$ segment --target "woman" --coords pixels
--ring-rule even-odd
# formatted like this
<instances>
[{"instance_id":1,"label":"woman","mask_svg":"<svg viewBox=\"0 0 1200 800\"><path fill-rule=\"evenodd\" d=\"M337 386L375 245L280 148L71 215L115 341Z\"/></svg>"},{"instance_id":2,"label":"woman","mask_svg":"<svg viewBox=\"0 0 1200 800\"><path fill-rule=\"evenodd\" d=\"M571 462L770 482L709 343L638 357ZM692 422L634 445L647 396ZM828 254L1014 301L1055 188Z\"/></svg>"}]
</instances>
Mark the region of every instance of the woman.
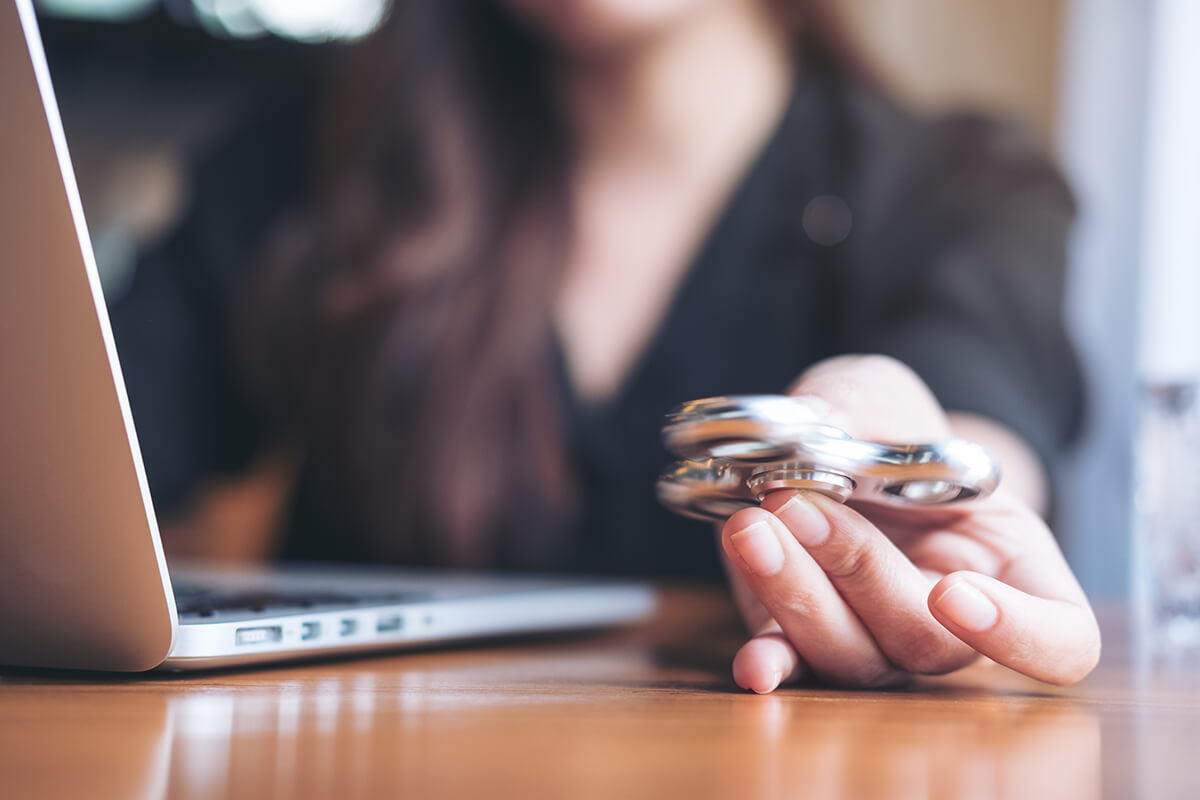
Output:
<instances>
[{"instance_id":1,"label":"woman","mask_svg":"<svg viewBox=\"0 0 1200 800\"><path fill-rule=\"evenodd\" d=\"M1073 208L1062 182L1010 132L973 119L916 121L890 105L853 63L822 3L757 0L595 0L566 4L545 0L400 2L330 91L300 91L200 166L194 206L175 237L147 259L113 318L157 504L184 517L203 479L281 450L299 469L280 551L287 557L691 576L716 574L721 566L702 525L673 517L653 503L653 479L668 459L656 438L663 411L678 401L716 394L791 390L853 436L904 441L962 435L989 445L1004 461L1007 483L991 500L935 516L843 507L803 493L778 493L727 521L720 547L752 637L733 663L738 684L762 693L801 676L864 687L960 667L981 653L1040 679L1068 683L1088 673L1098 656L1099 636L1089 606L1037 512L1046 506L1044 463L1073 435L1079 404L1077 373L1058 321L1064 236Z\"/></svg>"}]
</instances>

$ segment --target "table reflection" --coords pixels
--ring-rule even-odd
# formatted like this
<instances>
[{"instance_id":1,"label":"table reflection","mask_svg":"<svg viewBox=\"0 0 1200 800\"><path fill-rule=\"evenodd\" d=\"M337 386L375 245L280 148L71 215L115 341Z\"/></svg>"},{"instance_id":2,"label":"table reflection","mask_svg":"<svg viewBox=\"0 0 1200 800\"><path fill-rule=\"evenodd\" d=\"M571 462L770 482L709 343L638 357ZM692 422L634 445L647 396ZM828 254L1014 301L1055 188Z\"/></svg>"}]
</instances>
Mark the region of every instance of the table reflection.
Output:
<instances>
[{"instance_id":1,"label":"table reflection","mask_svg":"<svg viewBox=\"0 0 1200 800\"><path fill-rule=\"evenodd\" d=\"M648 633L541 640L349 661L186 677L106 678L102 676L0 673L0 798L182 798L403 796L629 798L647 797L826 798L1150 798L1195 797L1192 754L1200 737L1200 675L1155 673L1148 677L1111 658L1081 686L1057 691L990 664L893 692L849 692L797 688L762 697L738 691L726 678L729 656L738 640L705 623L688 628L670 619Z\"/></svg>"},{"instance_id":2,"label":"table reflection","mask_svg":"<svg viewBox=\"0 0 1200 800\"><path fill-rule=\"evenodd\" d=\"M953 798L1100 798L1100 718L1067 700L1042 697L984 697L968 690L935 688L902 693L846 693L794 690L763 698L712 685L697 693L686 682L636 681L639 672L653 673L655 665L635 654L482 663L432 671L371 670L193 693L170 700L167 795L174 797L277 796L328 796L360 793L603 797L662 796Z\"/></svg>"},{"instance_id":3,"label":"table reflection","mask_svg":"<svg viewBox=\"0 0 1200 800\"><path fill-rule=\"evenodd\" d=\"M840 704L835 714L814 713L810 703L795 703L784 697L763 697L764 703L738 709L762 743L755 770L748 772L756 781L756 795L764 797L801 796L809 798L1026 798L1049 797L1082 800L1101 797L1101 735L1099 718L1068 703L1030 701L979 703L914 696L888 699L866 698L860 703Z\"/></svg>"}]
</instances>

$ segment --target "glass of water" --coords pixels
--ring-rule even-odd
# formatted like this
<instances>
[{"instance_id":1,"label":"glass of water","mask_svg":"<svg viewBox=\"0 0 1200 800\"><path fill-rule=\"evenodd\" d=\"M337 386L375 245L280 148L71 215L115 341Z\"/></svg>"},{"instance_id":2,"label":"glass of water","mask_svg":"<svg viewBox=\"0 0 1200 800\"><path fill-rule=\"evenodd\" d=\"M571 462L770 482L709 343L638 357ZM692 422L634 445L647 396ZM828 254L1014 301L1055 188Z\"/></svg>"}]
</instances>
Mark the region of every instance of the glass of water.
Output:
<instances>
[{"instance_id":1,"label":"glass of water","mask_svg":"<svg viewBox=\"0 0 1200 800\"><path fill-rule=\"evenodd\" d=\"M1138 654L1153 665L1200 667L1200 380L1192 381L1145 383L1140 394L1137 437L1137 532L1135 544L1134 598Z\"/></svg>"}]
</instances>

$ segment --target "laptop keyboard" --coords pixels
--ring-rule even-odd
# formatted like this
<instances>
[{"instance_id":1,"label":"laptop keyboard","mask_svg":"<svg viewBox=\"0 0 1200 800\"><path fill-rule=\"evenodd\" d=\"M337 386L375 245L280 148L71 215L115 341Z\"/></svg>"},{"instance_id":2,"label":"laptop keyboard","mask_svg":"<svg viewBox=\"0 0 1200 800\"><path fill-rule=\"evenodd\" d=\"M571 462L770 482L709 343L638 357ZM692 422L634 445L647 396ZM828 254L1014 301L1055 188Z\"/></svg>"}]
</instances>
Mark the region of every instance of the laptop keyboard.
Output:
<instances>
[{"instance_id":1,"label":"laptop keyboard","mask_svg":"<svg viewBox=\"0 0 1200 800\"><path fill-rule=\"evenodd\" d=\"M183 583L173 585L178 615L206 618L227 614L299 612L328 607L348 608L418 602L428 599L431 593L425 591L399 591L380 593L350 593L316 591L292 592L253 590L230 591Z\"/></svg>"}]
</instances>

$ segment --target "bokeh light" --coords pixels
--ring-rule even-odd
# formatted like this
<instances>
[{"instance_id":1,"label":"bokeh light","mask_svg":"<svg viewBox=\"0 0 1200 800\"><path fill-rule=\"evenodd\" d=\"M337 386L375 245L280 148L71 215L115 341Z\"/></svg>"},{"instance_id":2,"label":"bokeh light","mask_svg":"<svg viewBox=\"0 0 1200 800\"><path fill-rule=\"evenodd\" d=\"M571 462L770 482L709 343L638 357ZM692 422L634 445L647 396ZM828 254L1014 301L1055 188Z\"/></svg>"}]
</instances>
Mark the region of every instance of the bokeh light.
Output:
<instances>
[{"instance_id":1,"label":"bokeh light","mask_svg":"<svg viewBox=\"0 0 1200 800\"><path fill-rule=\"evenodd\" d=\"M251 38L269 34L298 41L314 43L337 40L351 40L367 35L380 25L389 6L388 0L343 0L337 3L326 0L192 0L197 16L205 28L217 34L240 38Z\"/></svg>"},{"instance_id":2,"label":"bokeh light","mask_svg":"<svg viewBox=\"0 0 1200 800\"><path fill-rule=\"evenodd\" d=\"M55 16L117 22L132 20L150 13L159 4L159 0L38 0L37 5L42 12Z\"/></svg>"},{"instance_id":3,"label":"bokeh light","mask_svg":"<svg viewBox=\"0 0 1200 800\"><path fill-rule=\"evenodd\" d=\"M377 28L383 20L391 4L388 0L240 0L191 0L191 7L196 21L209 33L226 38L257 38L268 35L309 43L351 40L363 37ZM111 22L129 21L153 13L161 4L161 0L37 0L42 13L60 17Z\"/></svg>"}]
</instances>

